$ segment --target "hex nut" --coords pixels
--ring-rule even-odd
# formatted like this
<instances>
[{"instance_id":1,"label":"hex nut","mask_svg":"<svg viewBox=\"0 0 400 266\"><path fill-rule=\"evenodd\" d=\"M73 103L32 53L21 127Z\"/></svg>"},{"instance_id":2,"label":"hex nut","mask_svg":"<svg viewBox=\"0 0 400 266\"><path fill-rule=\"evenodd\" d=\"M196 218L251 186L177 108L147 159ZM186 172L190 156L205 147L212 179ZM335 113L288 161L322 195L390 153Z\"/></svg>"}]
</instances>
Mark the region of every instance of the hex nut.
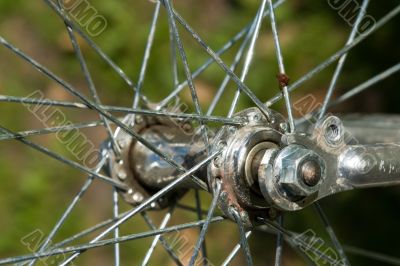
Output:
<instances>
[{"instance_id":1,"label":"hex nut","mask_svg":"<svg viewBox=\"0 0 400 266\"><path fill-rule=\"evenodd\" d=\"M283 189L287 190L292 196L308 196L318 191L324 178L325 170L325 164L319 155L312 151L298 145L291 145L283 148L277 159L281 161L279 165L279 182Z\"/></svg>"}]
</instances>

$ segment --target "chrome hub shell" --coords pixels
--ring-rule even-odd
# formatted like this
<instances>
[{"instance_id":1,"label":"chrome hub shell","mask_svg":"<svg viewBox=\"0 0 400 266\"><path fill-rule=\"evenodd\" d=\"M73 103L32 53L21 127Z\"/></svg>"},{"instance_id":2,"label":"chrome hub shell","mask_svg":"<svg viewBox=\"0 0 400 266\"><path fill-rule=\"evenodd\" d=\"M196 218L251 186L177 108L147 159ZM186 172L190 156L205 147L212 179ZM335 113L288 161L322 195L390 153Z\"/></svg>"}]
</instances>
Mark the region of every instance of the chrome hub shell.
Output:
<instances>
[{"instance_id":1,"label":"chrome hub shell","mask_svg":"<svg viewBox=\"0 0 400 266\"><path fill-rule=\"evenodd\" d=\"M262 195L258 182L258 167L261 157L267 150L280 147L285 121L283 117L278 113L274 113L273 121L269 122L257 108L249 108L235 115L247 123L240 128L230 127L224 127L217 133L212 146L218 148L225 146L224 150L220 156L213 161L215 162L209 165L209 181L212 185L216 179L221 180L222 190L219 204L220 208L225 214L233 219L230 209L234 208L239 213L243 221L247 226L251 226L254 216L268 216L270 207Z\"/></svg>"}]
</instances>

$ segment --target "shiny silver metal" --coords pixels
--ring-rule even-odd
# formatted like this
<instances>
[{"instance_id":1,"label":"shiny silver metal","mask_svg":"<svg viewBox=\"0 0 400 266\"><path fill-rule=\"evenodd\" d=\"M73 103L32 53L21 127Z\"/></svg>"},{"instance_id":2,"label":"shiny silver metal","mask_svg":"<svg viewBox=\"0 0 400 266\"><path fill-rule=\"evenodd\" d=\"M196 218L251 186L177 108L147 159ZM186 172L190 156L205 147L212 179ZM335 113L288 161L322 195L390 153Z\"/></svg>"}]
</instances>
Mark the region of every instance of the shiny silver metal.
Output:
<instances>
[{"instance_id":1,"label":"shiny silver metal","mask_svg":"<svg viewBox=\"0 0 400 266\"><path fill-rule=\"evenodd\" d=\"M221 181L221 195L218 203L221 210L232 219L229 209L233 207L239 212L245 225L251 226L257 216L270 217L271 210L292 211L299 210L324 197L343 191L359 188L393 185L400 184L400 145L393 143L369 145L358 144L356 139L337 116L329 116L308 128L308 133L288 133L284 130L286 122L280 114L274 112L270 123L257 108L249 108L235 115L235 119L242 121L241 126L224 126L216 135L210 134L211 151L222 148L223 152L206 168L200 170L195 174L211 188L216 179ZM177 169L169 164L142 144L134 140L121 130L115 140L121 148L121 159L114 155L110 156L110 171L113 178L127 185L131 189L120 192L126 201L136 206L159 190L173 182L179 174ZM136 116L134 128L143 138L184 167L191 168L207 155L201 136L192 131L189 123L173 123L169 120L158 119ZM174 188L171 192L157 202L153 207L166 207L171 200L184 194L187 189L200 187L191 180L187 179Z\"/></svg>"},{"instance_id":2,"label":"shiny silver metal","mask_svg":"<svg viewBox=\"0 0 400 266\"><path fill-rule=\"evenodd\" d=\"M329 162L330 172L328 178L330 181L321 188L318 199L342 191L358 188L387 186L390 185L396 185L400 183L400 143L390 142L379 144L364 144L369 142L374 138L366 127L368 125L376 130L374 133L379 137L387 136L386 140L394 140L395 135L392 129L398 126L394 123L398 121L398 117L386 117L373 115L369 117L365 115L358 123L358 129L354 126L351 128L345 126L341 123L337 124L341 133L341 141L334 147L330 149L326 149L324 143L320 141L323 133L316 131L318 130L322 131L329 126L329 122L340 120L337 118L327 117L321 125L317 125L314 134L318 138L317 144L323 149L322 154ZM343 121L346 126L350 120L350 116ZM361 134L362 125L364 127L363 134ZM353 117L362 118L358 115ZM382 137L382 142L386 139Z\"/></svg>"},{"instance_id":3,"label":"shiny silver metal","mask_svg":"<svg viewBox=\"0 0 400 266\"><path fill-rule=\"evenodd\" d=\"M271 150L264 155L259 170L259 179L264 196L273 207L283 210L290 211L299 210L320 199L344 191L362 188L387 186L400 184L400 144L396 143L374 144L355 144L357 140L343 125L339 118L330 116L314 126L314 131L310 134L299 133L286 135L283 142L287 146L282 149ZM318 185L308 191L303 179L305 173L303 167L299 165L299 158L309 153L313 153L317 159L312 168L319 165L321 172L321 178ZM315 177L316 172L310 174L307 169L306 174ZM285 168L292 169L286 172Z\"/></svg>"},{"instance_id":4,"label":"shiny silver metal","mask_svg":"<svg viewBox=\"0 0 400 266\"><path fill-rule=\"evenodd\" d=\"M331 116L323 120L325 112L332 103L329 102L348 52L354 47L400 12L400 4L379 20L368 34L356 34L369 1L364 0L346 45L303 77L291 84L286 74L277 28L274 8L284 1L268 1L269 10L265 10L267 0L260 1L259 11L253 21L230 40L218 51L214 52L211 48L174 8L171 0L156 1L154 14L149 33L138 82L133 81L73 22L60 1L44 1L62 18L91 93L90 99L28 55L0 36L0 43L82 101L82 103L4 96L0 100L8 102L43 103L49 106L60 106L95 110L100 116L101 121L25 131L21 133L13 132L3 128L3 139L14 138L60 161L90 174L89 178L37 253L30 257L36 259L29 264L34 265L37 258L46 256L46 246L90 185L93 178L97 177L119 188L121 196L129 203L137 207L125 214L118 215L118 198L114 194L112 226L101 233L88 244L58 250L48 246L52 255L74 252L62 265L66 265L86 250L108 244L115 244L115 265L119 265L119 242L140 238L144 236L156 236L154 243L159 239L169 252L171 251L158 234L185 228L202 225L201 235L196 245L190 264L194 264L209 224L222 218L211 218L221 191L220 208L239 225L241 246L245 253L248 265L252 265L252 261L245 228L255 221L277 216L276 210L297 210L328 195L351 189L399 184L399 144L393 143L399 140L399 129L387 127L399 124L399 120L378 117L378 121L356 118L349 124L345 121L346 130L339 118ZM113 180L98 173L100 167L94 171L66 159L41 146L24 139L23 137L95 126L105 124L110 139L101 162L108 160L108 171ZM152 232L120 237L118 228L130 218L151 208L173 206L173 200L189 188L202 188L214 192L214 197L206 221L166 228L164 222L158 231L152 225ZM245 79L249 72L263 17L270 16L279 69L278 77L282 91L265 105L246 85ZM142 92L161 6L166 8L172 47L171 52L174 91L159 103L151 103ZM295 130L289 93L339 58L340 59L319 116L317 125L312 124L308 131ZM80 35L89 45L127 84L135 93L132 108L102 105L75 34ZM206 115L202 115L194 80L215 61L224 71L226 76ZM177 27L178 22L210 57L199 69L192 73ZM163 108L187 86L190 90L196 114L184 114L167 112ZM208 143L204 122L218 122L228 126L219 131L216 137L209 136L213 147L203 147L191 130L191 124L179 119L197 120L203 130L204 143ZM237 84L237 89L227 118L211 116L230 80ZM339 103L400 69L397 64L338 98ZM232 119L241 93L247 94L259 109L247 109ZM230 68L220 57L243 37L245 38ZM288 116L288 122L267 107L283 96L285 100ZM279 228L276 266L281 260L282 236L290 240L294 237L268 220L269 228ZM181 57L186 78L179 85L176 55ZM340 253L340 245L329 224L325 221L329 234L333 234L334 244ZM134 114L120 121L110 111ZM99 241L113 230L114 239ZM242 66L242 75L237 77L236 65ZM197 201L197 212L201 221L201 205ZM115 137L110 127L113 123L117 127ZM247 48L245 61L241 64L241 56ZM17 262L19 258L1 262ZM92 232L100 228L92 227L88 232ZM152 254L154 244L146 254ZM142 103L146 110L137 109ZM206 258L205 247L202 256ZM19 257L21 261L30 259ZM388 144L375 144L384 141Z\"/></svg>"},{"instance_id":5,"label":"shiny silver metal","mask_svg":"<svg viewBox=\"0 0 400 266\"><path fill-rule=\"evenodd\" d=\"M174 159L178 163L186 168L191 168L200 161L205 158L204 145L203 143L184 131L181 127L174 125L165 125L159 124L143 129L141 133L144 138ZM140 143L135 142L130 148L129 161L134 177L145 187L154 190L161 189L173 181L179 175L179 171L166 162L159 156L155 154ZM193 182L189 180L179 185L188 188L200 188ZM205 180L205 173L200 173L196 175Z\"/></svg>"},{"instance_id":6,"label":"shiny silver metal","mask_svg":"<svg viewBox=\"0 0 400 266\"><path fill-rule=\"evenodd\" d=\"M343 126L347 140L346 141L347 144L366 144L387 143L400 142L400 115L392 114L359 114L356 113L352 114L338 115ZM307 132L311 134L315 127L315 124L313 120L306 120L296 126L299 132Z\"/></svg>"},{"instance_id":7,"label":"shiny silver metal","mask_svg":"<svg viewBox=\"0 0 400 266\"><path fill-rule=\"evenodd\" d=\"M400 143L388 143L386 144L364 145L353 145L344 150L338 159L338 179L337 183L340 184L340 191L362 188L397 185L400 185Z\"/></svg>"},{"instance_id":8,"label":"shiny silver metal","mask_svg":"<svg viewBox=\"0 0 400 266\"><path fill-rule=\"evenodd\" d=\"M226 147L215 163L209 165L209 182L213 182L214 178L222 180L222 191L219 203L220 209L229 217L234 220L229 209L234 208L239 213L243 223L247 226L250 226L255 216L260 215L267 218L269 205L265 200L260 190L258 176L258 169L262 156L267 150L277 148L281 146L281 139L283 135L280 125L285 122L284 118L278 113L272 112L272 122L269 122L265 116L256 108L250 108L234 115L247 123L243 126L239 127L234 130L232 127L223 127L217 134L213 146L217 147L222 144Z\"/></svg>"},{"instance_id":9,"label":"shiny silver metal","mask_svg":"<svg viewBox=\"0 0 400 266\"><path fill-rule=\"evenodd\" d=\"M258 169L262 158L265 152L270 149L278 148L282 145L281 140L283 133L281 124L285 124L284 118L279 113L275 113L270 123L257 108L250 108L237 114L234 118L243 122L243 126L227 126L222 128L212 140L211 153L216 149L224 148L223 152L207 167L211 175L207 176L207 169L200 170L195 174L202 180L208 182L210 189L216 179L221 180L222 188L219 204L224 213L230 216L229 208L233 206L237 209L247 226L251 223L250 215L268 214L267 208L269 207L260 190L258 178ZM110 161L111 176L123 182L131 188L128 192L120 192L127 202L134 205L139 204L161 189L167 186L179 176L178 170L166 162L160 157L143 145L121 131L116 138L122 152L122 158L118 159L115 154ZM186 168L191 168L208 155L200 136L190 130L182 123L173 123L169 120L158 119L143 117L136 117L133 129L145 139L179 164ZM181 195L189 188L199 188L195 183L188 179L176 186L173 191L157 203L157 207L167 206L169 201Z\"/></svg>"},{"instance_id":10,"label":"shiny silver metal","mask_svg":"<svg viewBox=\"0 0 400 266\"><path fill-rule=\"evenodd\" d=\"M359 188L400 184L400 145L392 143L385 144L365 145L359 144L356 137L343 125L342 120L334 116L329 116L312 126L307 128L306 133L288 133L285 129L286 122L280 114L274 112L270 123L257 108L249 108L235 115L234 119L242 122L238 126L224 126L217 134L210 133L211 151L223 148L222 153L208 166L195 174L211 188L217 179L221 182L221 191L218 205L227 216L234 219L229 211L232 207L236 209L246 226L251 226L257 217L270 217L271 210L290 211L299 210L324 197L343 191ZM145 146L124 132L119 130L116 140L121 150L121 158L111 152L109 168L112 177L128 186L129 190L119 192L129 204L138 205L159 190L174 182L179 171ZM184 168L191 168L207 156L207 150L198 134L192 131L192 127L184 121L175 123L169 120L136 116L133 129L149 142ZM161 208L169 205L170 201L183 195L187 189L200 187L188 178L154 204L152 208Z\"/></svg>"},{"instance_id":11,"label":"shiny silver metal","mask_svg":"<svg viewBox=\"0 0 400 266\"><path fill-rule=\"evenodd\" d=\"M289 197L308 196L318 191L319 187L325 176L325 163L318 154L299 145L291 145L282 149L276 159L275 168L276 168L273 173L278 179L277 181L288 194ZM318 179L315 185L311 185L307 184L304 178L305 175L314 180L309 180L315 183L315 179ZM315 178L317 174L319 178Z\"/></svg>"},{"instance_id":12,"label":"shiny silver metal","mask_svg":"<svg viewBox=\"0 0 400 266\"><path fill-rule=\"evenodd\" d=\"M310 150L296 144L286 146L282 149L271 149L265 152L259 167L258 174L260 189L265 199L269 206L281 210L290 211L299 210L308 205L311 199L315 199L319 188L323 181L325 174L325 163L317 154ZM303 166L310 161L314 161L321 167L321 178L315 186L310 186L305 183L303 179Z\"/></svg>"},{"instance_id":13,"label":"shiny silver metal","mask_svg":"<svg viewBox=\"0 0 400 266\"><path fill-rule=\"evenodd\" d=\"M115 141L118 145L120 150L120 154L115 154L111 148L111 144L107 142L103 145L105 149L108 149L109 158L108 163L105 167L105 169L113 179L117 180L123 183L129 187L127 191L117 190L123 199L123 200L133 205L140 204L143 200L151 195L133 176L129 163L129 151L132 144L134 142L131 136L125 132L121 130L117 130L114 137ZM137 123L133 129L138 132L145 127L145 123ZM127 124L131 119L131 115L129 115L125 117L124 116L123 121Z\"/></svg>"},{"instance_id":14,"label":"shiny silver metal","mask_svg":"<svg viewBox=\"0 0 400 266\"><path fill-rule=\"evenodd\" d=\"M300 171L301 177L301 179L307 186L314 187L321 181L322 175L323 174L321 165L316 161L312 160L309 160L302 164Z\"/></svg>"},{"instance_id":15,"label":"shiny silver metal","mask_svg":"<svg viewBox=\"0 0 400 266\"><path fill-rule=\"evenodd\" d=\"M140 204L150 197L159 190L167 186L177 178L180 174L178 170L152 151L125 132L119 129L114 137L119 146L121 153L118 157L113 151L109 149L110 157L107 170L113 179L120 181L130 188L125 191L119 190L120 195L128 203L134 205ZM185 122L162 118L127 115L123 120L127 125L134 117L134 121L132 129L165 154L173 159L180 164L190 169L207 156L201 152L205 148L192 142L196 140L190 132L191 128L189 128ZM198 188L194 182L188 180L177 186L173 193L168 194L152 204L152 208L161 208L169 206L170 202L184 193L184 188Z\"/></svg>"}]
</instances>

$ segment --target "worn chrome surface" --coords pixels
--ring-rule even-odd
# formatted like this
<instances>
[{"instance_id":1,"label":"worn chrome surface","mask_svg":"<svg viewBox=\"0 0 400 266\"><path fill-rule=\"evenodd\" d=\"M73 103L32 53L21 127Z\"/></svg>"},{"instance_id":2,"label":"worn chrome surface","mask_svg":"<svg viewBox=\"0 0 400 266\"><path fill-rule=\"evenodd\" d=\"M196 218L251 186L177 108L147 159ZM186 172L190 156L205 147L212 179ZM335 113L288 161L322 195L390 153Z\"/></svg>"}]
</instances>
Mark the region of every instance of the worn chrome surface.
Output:
<instances>
[{"instance_id":1,"label":"worn chrome surface","mask_svg":"<svg viewBox=\"0 0 400 266\"><path fill-rule=\"evenodd\" d=\"M294 144L284 147L281 151L276 150L271 153L266 153L259 168L259 175L260 187L266 200L272 205L276 205L280 208L285 209L296 209L300 208L307 202L306 199L316 193L317 193L325 177L325 162L319 155L311 150L299 145ZM304 166L309 167L314 166L314 173L310 173L315 178L316 167L319 176L317 182L312 186L306 183L304 179ZM306 169L308 174L313 170Z\"/></svg>"},{"instance_id":2,"label":"worn chrome surface","mask_svg":"<svg viewBox=\"0 0 400 266\"><path fill-rule=\"evenodd\" d=\"M122 182L130 188L126 191L118 191L125 201L133 205L138 205L150 197L162 188L167 186L179 176L177 169L170 165L158 155L151 151L141 143L136 141L128 134L123 131L117 131L115 139L121 150L120 157L110 150L110 156L108 170L113 178ZM172 120L149 117L135 116L129 115L124 118L126 122L131 121L134 117L133 130L145 138L150 143L169 156L173 157L177 162L182 163L190 169L206 156L197 156L196 160L192 160L192 155L199 155L193 147L199 147L196 145L189 145L192 135L188 133L192 128L185 123L172 122ZM185 192L183 188L196 187L191 181L186 181L181 185L177 186L173 193L168 194L152 204L151 208L161 208L169 205L171 200L182 195Z\"/></svg>"},{"instance_id":3,"label":"worn chrome surface","mask_svg":"<svg viewBox=\"0 0 400 266\"><path fill-rule=\"evenodd\" d=\"M233 219L229 210L231 208L235 208L242 218L242 221L248 226L251 224L253 215L269 216L268 204L265 200L259 188L258 175L258 166L264 153L268 150L281 146L281 138L283 133L282 126L285 122L282 116L274 112L272 122L269 122L257 108L250 108L235 115L248 123L240 128L226 127L222 128L217 134L215 141L214 146L225 145L223 153L209 166L209 170L211 177L211 181L217 178L222 181L222 190L220 202L220 208L225 214Z\"/></svg>"},{"instance_id":4,"label":"worn chrome surface","mask_svg":"<svg viewBox=\"0 0 400 266\"><path fill-rule=\"evenodd\" d=\"M344 130L347 137L346 144L366 144L387 143L400 142L400 116L395 114L359 114L356 113L352 114L338 115L344 126ZM314 120L306 120L299 124L297 126L299 132L305 132L312 133L315 126Z\"/></svg>"},{"instance_id":5,"label":"worn chrome surface","mask_svg":"<svg viewBox=\"0 0 400 266\"><path fill-rule=\"evenodd\" d=\"M318 154L310 150L305 149L301 146L297 145L290 145L281 150L277 159L278 163L278 169L279 182L288 192L291 196L307 196L318 191L319 187L318 185L322 182L325 174L325 164ZM315 185L309 185L310 182L315 182ZM308 181L305 180L304 175L306 175ZM315 176L318 175L318 178Z\"/></svg>"},{"instance_id":6,"label":"worn chrome surface","mask_svg":"<svg viewBox=\"0 0 400 266\"><path fill-rule=\"evenodd\" d=\"M201 134L192 131L192 127L188 124L159 119L136 117L134 128L140 135L185 168L191 168L207 156L207 152L223 149L222 153L206 168L198 170L195 175L208 184L209 188L213 188L214 181L218 179L221 183L219 207L228 216L232 218L229 208L236 208L246 226L251 226L255 216L271 217L271 209L286 211L299 210L324 197L343 191L360 188L395 185L400 183L400 144L393 143L377 144L361 144L355 136L343 124L342 120L334 116L327 117L308 129L306 133L286 133L287 124L280 114L273 113L272 122L268 121L257 108L249 108L235 115L235 119L242 121L240 126L224 126L214 135L210 132L211 150L206 150ZM120 192L127 202L136 205L176 180L179 171L140 143L135 141L128 135L121 131L116 138L122 153L120 158L113 154L110 158L110 171L113 178L127 185L131 189ZM188 188L200 188L189 178L160 200L153 207L167 206L169 201L181 196ZM379 123L389 125L389 119ZM367 132L363 141L371 138Z\"/></svg>"},{"instance_id":7,"label":"worn chrome surface","mask_svg":"<svg viewBox=\"0 0 400 266\"><path fill-rule=\"evenodd\" d=\"M125 201L133 205L139 204L146 198L150 197L151 193L141 186L137 179L135 179L132 173L129 162L129 151L133 142L133 140L131 136L122 130L118 130L115 135L115 140L118 145L120 149L120 154L115 154L111 147L111 143L107 144L109 148L109 163L106 168L112 178L121 182L128 186L130 188L126 191L119 190L120 194ZM147 125L155 122L152 120L145 119L144 121L142 117L136 117L136 121L139 122L132 128L137 132L139 132ZM131 120L131 116L129 115L124 117L123 122L127 123ZM152 206L158 207L156 203Z\"/></svg>"},{"instance_id":8,"label":"worn chrome surface","mask_svg":"<svg viewBox=\"0 0 400 266\"><path fill-rule=\"evenodd\" d=\"M344 150L338 159L338 182L343 190L348 190L358 188L376 187L381 186L396 185L400 184L400 144L392 143L388 144L362 145L353 145Z\"/></svg>"},{"instance_id":9,"label":"worn chrome surface","mask_svg":"<svg viewBox=\"0 0 400 266\"><path fill-rule=\"evenodd\" d=\"M143 137L185 168L189 169L205 158L205 151L203 142L197 140L196 135L189 134L180 127L173 124L168 126L160 124L143 129L141 133ZM173 181L179 175L179 171L164 160L159 156L155 154L140 143L134 143L130 150L129 162L135 176L142 185L150 189L159 189L164 187ZM188 188L199 188L192 182L189 180L179 185ZM206 174L205 172L196 174L205 181Z\"/></svg>"},{"instance_id":10,"label":"worn chrome surface","mask_svg":"<svg viewBox=\"0 0 400 266\"><path fill-rule=\"evenodd\" d=\"M325 163L326 167L326 177L316 194L307 197L299 201L292 201L281 192L278 196L274 195L272 198L279 207L285 210L298 210L324 197L348 190L371 187L377 187L400 184L400 144L395 143L355 145L356 138L352 137L345 129L340 120L336 117L330 116L315 126L314 130L311 135L301 134L294 134L286 136L285 142L289 145L301 145L317 153ZM285 204L281 203L285 200ZM270 183L271 186L275 185Z\"/></svg>"}]
</instances>

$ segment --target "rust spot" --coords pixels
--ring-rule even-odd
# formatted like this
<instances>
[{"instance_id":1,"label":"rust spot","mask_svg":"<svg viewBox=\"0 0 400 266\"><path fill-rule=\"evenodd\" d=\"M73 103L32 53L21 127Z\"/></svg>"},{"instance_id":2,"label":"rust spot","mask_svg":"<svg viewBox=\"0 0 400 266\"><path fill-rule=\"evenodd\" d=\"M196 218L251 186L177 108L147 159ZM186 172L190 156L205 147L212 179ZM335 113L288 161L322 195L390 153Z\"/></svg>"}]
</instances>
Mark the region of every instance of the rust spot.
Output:
<instances>
[{"instance_id":1,"label":"rust spot","mask_svg":"<svg viewBox=\"0 0 400 266\"><path fill-rule=\"evenodd\" d=\"M289 85L290 77L283 73L279 73L281 74L277 74L277 76L276 76L279 83L279 86L281 90L285 87Z\"/></svg>"}]
</instances>

